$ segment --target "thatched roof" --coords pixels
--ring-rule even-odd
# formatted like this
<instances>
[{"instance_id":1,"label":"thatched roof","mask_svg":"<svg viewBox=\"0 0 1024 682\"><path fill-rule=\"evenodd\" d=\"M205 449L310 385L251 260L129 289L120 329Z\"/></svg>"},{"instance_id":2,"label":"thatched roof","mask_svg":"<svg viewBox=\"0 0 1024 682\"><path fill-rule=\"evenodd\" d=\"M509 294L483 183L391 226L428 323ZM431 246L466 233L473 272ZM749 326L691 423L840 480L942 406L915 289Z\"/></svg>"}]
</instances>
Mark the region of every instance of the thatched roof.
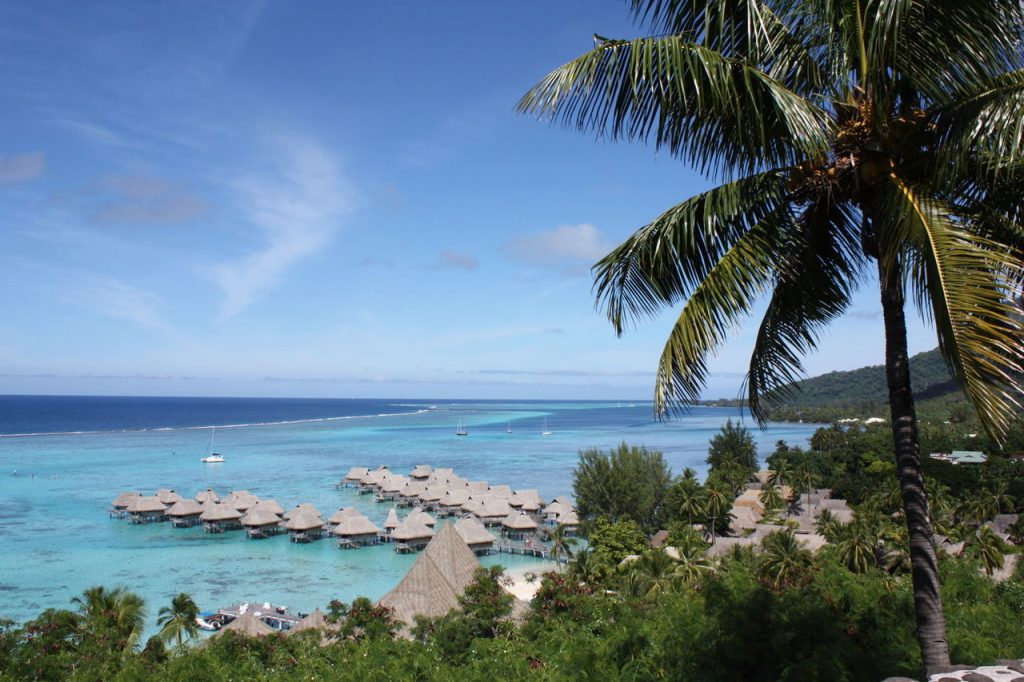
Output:
<instances>
[{"instance_id":1,"label":"thatched roof","mask_svg":"<svg viewBox=\"0 0 1024 682\"><path fill-rule=\"evenodd\" d=\"M432 466L428 465L416 465L410 474L410 477L416 479L424 479L429 477L433 472Z\"/></svg>"},{"instance_id":2,"label":"thatched roof","mask_svg":"<svg viewBox=\"0 0 1024 682\"><path fill-rule=\"evenodd\" d=\"M181 496L177 494L174 490L168 489L161 489L157 491L156 495L165 506L170 506L182 500Z\"/></svg>"},{"instance_id":3,"label":"thatched roof","mask_svg":"<svg viewBox=\"0 0 1024 682\"><path fill-rule=\"evenodd\" d=\"M216 636L227 631L234 631L251 637L271 635L276 632L253 614L247 612L238 617L213 636Z\"/></svg>"},{"instance_id":4,"label":"thatched roof","mask_svg":"<svg viewBox=\"0 0 1024 682\"><path fill-rule=\"evenodd\" d=\"M362 478L362 483L366 485L380 485L386 481L391 475L390 471L385 468L381 468L370 472Z\"/></svg>"},{"instance_id":5,"label":"thatched roof","mask_svg":"<svg viewBox=\"0 0 1024 682\"><path fill-rule=\"evenodd\" d=\"M389 528L393 529L399 525L399 521L397 513L395 509L391 508L388 513L387 517L384 523L384 528Z\"/></svg>"},{"instance_id":6,"label":"thatched roof","mask_svg":"<svg viewBox=\"0 0 1024 682\"><path fill-rule=\"evenodd\" d=\"M295 516L302 513L307 513L312 514L318 517L321 516L320 511L313 505L309 503L301 503L284 514L284 518L288 520L292 519Z\"/></svg>"},{"instance_id":7,"label":"thatched roof","mask_svg":"<svg viewBox=\"0 0 1024 682\"><path fill-rule=\"evenodd\" d=\"M254 506L259 502L259 498L251 493L243 490L244 491L232 491L226 498L221 501L222 504L227 504L243 512Z\"/></svg>"},{"instance_id":8,"label":"thatched roof","mask_svg":"<svg viewBox=\"0 0 1024 682\"><path fill-rule=\"evenodd\" d=\"M409 481L409 479L404 476L398 475L393 475L382 484L381 489L383 492L396 493L400 492Z\"/></svg>"},{"instance_id":9,"label":"thatched roof","mask_svg":"<svg viewBox=\"0 0 1024 682\"><path fill-rule=\"evenodd\" d=\"M510 499L509 504L514 507L523 507L528 504L533 509L539 509L542 505L542 501L537 490L516 490Z\"/></svg>"},{"instance_id":10,"label":"thatched roof","mask_svg":"<svg viewBox=\"0 0 1024 682\"><path fill-rule=\"evenodd\" d=\"M480 508L474 512L479 518L503 518L509 515L512 511L506 498L485 498Z\"/></svg>"},{"instance_id":11,"label":"thatched roof","mask_svg":"<svg viewBox=\"0 0 1024 682\"><path fill-rule=\"evenodd\" d=\"M204 505L204 510L199 518L203 521L222 521L240 519L243 513L228 503L212 503Z\"/></svg>"},{"instance_id":12,"label":"thatched roof","mask_svg":"<svg viewBox=\"0 0 1024 682\"><path fill-rule=\"evenodd\" d=\"M323 612L318 607L314 611L303 618L290 629L287 634L292 634L298 632L315 629L326 630L331 630L337 627L327 621Z\"/></svg>"},{"instance_id":13,"label":"thatched roof","mask_svg":"<svg viewBox=\"0 0 1024 682\"><path fill-rule=\"evenodd\" d=\"M454 475L454 470L451 468L435 468L433 471L428 480L432 482L438 482L443 483L447 481L450 477Z\"/></svg>"},{"instance_id":14,"label":"thatched roof","mask_svg":"<svg viewBox=\"0 0 1024 682\"><path fill-rule=\"evenodd\" d=\"M507 485L498 485L489 487L489 491L493 497L498 498L511 499L513 495L511 488Z\"/></svg>"},{"instance_id":15,"label":"thatched roof","mask_svg":"<svg viewBox=\"0 0 1024 682\"><path fill-rule=\"evenodd\" d=\"M482 494L487 492L489 488L487 481L470 481L466 484L472 494Z\"/></svg>"},{"instance_id":16,"label":"thatched roof","mask_svg":"<svg viewBox=\"0 0 1024 682\"><path fill-rule=\"evenodd\" d=\"M427 487L427 483L424 481L410 481L401 489L400 493L403 497L412 498L418 497Z\"/></svg>"},{"instance_id":17,"label":"thatched roof","mask_svg":"<svg viewBox=\"0 0 1024 682\"><path fill-rule=\"evenodd\" d=\"M333 532L337 535L343 537L376 534L379 530L366 516L360 514L354 515L344 516Z\"/></svg>"},{"instance_id":18,"label":"thatched roof","mask_svg":"<svg viewBox=\"0 0 1024 682\"><path fill-rule=\"evenodd\" d=\"M430 537L434 535L434 531L423 523L414 517L411 519L408 517L402 520L392 533L392 536L397 540L403 542L411 540L417 540Z\"/></svg>"},{"instance_id":19,"label":"thatched roof","mask_svg":"<svg viewBox=\"0 0 1024 682\"><path fill-rule=\"evenodd\" d=\"M472 518L462 518L454 524L455 529L468 545L477 545L494 542L496 538L478 521Z\"/></svg>"},{"instance_id":20,"label":"thatched roof","mask_svg":"<svg viewBox=\"0 0 1024 682\"><path fill-rule=\"evenodd\" d=\"M427 486L425 490L419 494L419 499L425 502L438 501L447 493L447 487L436 484L432 484Z\"/></svg>"},{"instance_id":21,"label":"thatched roof","mask_svg":"<svg viewBox=\"0 0 1024 682\"><path fill-rule=\"evenodd\" d=\"M263 511L267 511L277 516L281 516L284 512L284 510L276 500L271 499L267 500L259 500L249 511L253 511L258 510Z\"/></svg>"},{"instance_id":22,"label":"thatched roof","mask_svg":"<svg viewBox=\"0 0 1024 682\"><path fill-rule=\"evenodd\" d=\"M568 509L560 502L556 500L545 507L544 506L543 513L548 516L553 515L558 517L565 513Z\"/></svg>"},{"instance_id":23,"label":"thatched roof","mask_svg":"<svg viewBox=\"0 0 1024 682\"><path fill-rule=\"evenodd\" d=\"M431 528L435 526L436 522L435 518L425 512L421 508L416 508L410 512L406 518L416 522L422 523Z\"/></svg>"},{"instance_id":24,"label":"thatched roof","mask_svg":"<svg viewBox=\"0 0 1024 682\"><path fill-rule=\"evenodd\" d=\"M194 500L183 500L171 506L166 512L168 516L178 517L191 516L201 514L204 509L203 505Z\"/></svg>"},{"instance_id":25,"label":"thatched roof","mask_svg":"<svg viewBox=\"0 0 1024 682\"><path fill-rule=\"evenodd\" d=\"M141 494L137 492L125 492L117 496L112 502L112 506L118 508L125 508L134 498L141 497Z\"/></svg>"},{"instance_id":26,"label":"thatched roof","mask_svg":"<svg viewBox=\"0 0 1024 682\"><path fill-rule=\"evenodd\" d=\"M416 615L431 617L441 616L458 607L458 599L473 579L474 574L480 563L452 525L446 523L439 533L431 541L400 583L380 600L379 604L391 608L396 618L409 624L413 623Z\"/></svg>"},{"instance_id":27,"label":"thatched roof","mask_svg":"<svg viewBox=\"0 0 1024 682\"><path fill-rule=\"evenodd\" d=\"M455 489L449 489L445 495L441 498L439 502L442 506L449 507L461 507L469 499L470 493L469 489L465 487Z\"/></svg>"},{"instance_id":28,"label":"thatched roof","mask_svg":"<svg viewBox=\"0 0 1024 682\"><path fill-rule=\"evenodd\" d=\"M269 510L257 506L250 510L242 517L241 522L244 526L251 527L260 527L273 525L277 525L281 520L278 516Z\"/></svg>"},{"instance_id":29,"label":"thatched roof","mask_svg":"<svg viewBox=\"0 0 1024 682\"><path fill-rule=\"evenodd\" d=\"M130 500L126 509L128 512L135 513L165 511L166 507L155 494L154 496L141 496L135 497Z\"/></svg>"},{"instance_id":30,"label":"thatched roof","mask_svg":"<svg viewBox=\"0 0 1024 682\"><path fill-rule=\"evenodd\" d=\"M321 528L325 524L318 514L311 511L302 510L290 517L285 525L286 529L294 531L304 531Z\"/></svg>"},{"instance_id":31,"label":"thatched roof","mask_svg":"<svg viewBox=\"0 0 1024 682\"><path fill-rule=\"evenodd\" d=\"M518 511L512 511L502 520L502 526L514 530L535 530L538 524L526 513Z\"/></svg>"},{"instance_id":32,"label":"thatched roof","mask_svg":"<svg viewBox=\"0 0 1024 682\"><path fill-rule=\"evenodd\" d=\"M350 481L362 481L365 476L369 473L369 469L366 467L357 467L353 466L343 480Z\"/></svg>"},{"instance_id":33,"label":"thatched roof","mask_svg":"<svg viewBox=\"0 0 1024 682\"><path fill-rule=\"evenodd\" d=\"M220 501L219 495L214 491L209 488L196 494L195 499L198 503L204 504L209 502L213 502L215 503Z\"/></svg>"},{"instance_id":34,"label":"thatched roof","mask_svg":"<svg viewBox=\"0 0 1024 682\"><path fill-rule=\"evenodd\" d=\"M578 526L579 522L578 513L574 510L570 510L559 517L559 524L567 526Z\"/></svg>"},{"instance_id":35,"label":"thatched roof","mask_svg":"<svg viewBox=\"0 0 1024 682\"><path fill-rule=\"evenodd\" d=\"M554 498L553 502L557 502L566 508L574 508L574 504L570 498L565 496L558 496Z\"/></svg>"},{"instance_id":36,"label":"thatched roof","mask_svg":"<svg viewBox=\"0 0 1024 682\"><path fill-rule=\"evenodd\" d=\"M339 524L345 517L352 516L362 516L362 513L354 507L345 507L338 510L328 518L328 523L333 524Z\"/></svg>"}]
</instances>

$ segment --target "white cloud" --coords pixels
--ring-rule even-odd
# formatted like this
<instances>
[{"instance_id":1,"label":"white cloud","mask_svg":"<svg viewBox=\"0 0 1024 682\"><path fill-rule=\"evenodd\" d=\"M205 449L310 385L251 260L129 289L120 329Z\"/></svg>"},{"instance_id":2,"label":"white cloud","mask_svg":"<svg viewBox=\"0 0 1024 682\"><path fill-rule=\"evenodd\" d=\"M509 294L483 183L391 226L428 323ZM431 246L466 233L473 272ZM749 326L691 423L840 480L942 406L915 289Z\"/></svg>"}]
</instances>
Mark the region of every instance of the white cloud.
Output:
<instances>
[{"instance_id":1,"label":"white cloud","mask_svg":"<svg viewBox=\"0 0 1024 682\"><path fill-rule=\"evenodd\" d=\"M44 155L41 151L7 156L0 155L0 184L13 184L25 182L39 177L44 172L46 164Z\"/></svg>"},{"instance_id":2,"label":"white cloud","mask_svg":"<svg viewBox=\"0 0 1024 682\"><path fill-rule=\"evenodd\" d=\"M322 148L311 141L289 138L280 142L283 170L274 177L250 177L237 184L241 203L250 221L263 236L263 244L242 257L212 268L212 278L225 294L221 314L222 319L237 315L280 282L283 276L300 261L317 253L329 243L338 227L338 219L352 208L351 191L331 156Z\"/></svg>"},{"instance_id":3,"label":"white cloud","mask_svg":"<svg viewBox=\"0 0 1024 682\"><path fill-rule=\"evenodd\" d=\"M64 292L62 298L67 302L87 308L108 317L130 321L153 330L165 330L166 326L157 311L159 299L153 294L131 286L116 278L102 275L89 275L79 280L71 290Z\"/></svg>"},{"instance_id":4,"label":"white cloud","mask_svg":"<svg viewBox=\"0 0 1024 682\"><path fill-rule=\"evenodd\" d=\"M542 267L562 267L578 265L580 261L593 262L603 256L612 248L599 229L589 223L574 225L563 225L551 230L514 238L504 243L499 250L508 257L530 265Z\"/></svg>"},{"instance_id":5,"label":"white cloud","mask_svg":"<svg viewBox=\"0 0 1024 682\"><path fill-rule=\"evenodd\" d=\"M437 260L431 267L438 269L455 269L472 270L477 268L479 264L477 259L471 254L451 249L447 249L440 252Z\"/></svg>"}]
</instances>

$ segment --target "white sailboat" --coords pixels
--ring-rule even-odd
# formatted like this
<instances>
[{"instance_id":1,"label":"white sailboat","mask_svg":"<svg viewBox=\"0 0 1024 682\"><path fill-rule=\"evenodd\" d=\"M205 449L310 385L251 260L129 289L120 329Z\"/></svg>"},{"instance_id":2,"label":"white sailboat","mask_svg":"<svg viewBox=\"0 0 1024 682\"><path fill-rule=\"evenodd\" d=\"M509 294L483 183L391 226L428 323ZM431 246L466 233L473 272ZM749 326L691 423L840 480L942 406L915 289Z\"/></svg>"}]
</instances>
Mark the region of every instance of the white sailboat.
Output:
<instances>
[{"instance_id":1,"label":"white sailboat","mask_svg":"<svg viewBox=\"0 0 1024 682\"><path fill-rule=\"evenodd\" d=\"M552 430L551 432L548 428L547 422L547 418L545 416L544 423L544 428L542 432L541 433L542 436L547 436L552 435Z\"/></svg>"},{"instance_id":2,"label":"white sailboat","mask_svg":"<svg viewBox=\"0 0 1024 682\"><path fill-rule=\"evenodd\" d=\"M213 452L213 447L215 432L215 426L211 426L211 437L208 449L208 455L200 460L202 463L222 463L225 461L224 457L217 453Z\"/></svg>"},{"instance_id":3,"label":"white sailboat","mask_svg":"<svg viewBox=\"0 0 1024 682\"><path fill-rule=\"evenodd\" d=\"M456 433L457 436L468 436L468 431L464 428L462 419L460 418Z\"/></svg>"},{"instance_id":4,"label":"white sailboat","mask_svg":"<svg viewBox=\"0 0 1024 682\"><path fill-rule=\"evenodd\" d=\"M507 429L507 433L511 434L512 433L511 424L510 420L509 419Z\"/></svg>"}]
</instances>

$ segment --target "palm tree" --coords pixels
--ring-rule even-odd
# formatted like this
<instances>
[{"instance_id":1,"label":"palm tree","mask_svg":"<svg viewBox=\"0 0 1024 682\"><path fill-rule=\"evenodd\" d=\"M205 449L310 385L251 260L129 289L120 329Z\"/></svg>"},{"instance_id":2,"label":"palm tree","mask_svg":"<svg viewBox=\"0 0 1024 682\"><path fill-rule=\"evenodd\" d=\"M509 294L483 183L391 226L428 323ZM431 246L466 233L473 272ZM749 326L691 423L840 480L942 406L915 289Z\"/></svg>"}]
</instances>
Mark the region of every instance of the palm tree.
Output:
<instances>
[{"instance_id":1,"label":"palm tree","mask_svg":"<svg viewBox=\"0 0 1024 682\"><path fill-rule=\"evenodd\" d=\"M786 461L779 459L771 470L767 480L768 484L781 487L790 483L790 470Z\"/></svg>"},{"instance_id":2,"label":"palm tree","mask_svg":"<svg viewBox=\"0 0 1024 682\"><path fill-rule=\"evenodd\" d=\"M673 575L682 583L686 585L692 585L712 570L713 565L706 555L706 546L694 544L688 544L676 547L680 555Z\"/></svg>"},{"instance_id":3,"label":"palm tree","mask_svg":"<svg viewBox=\"0 0 1024 682\"><path fill-rule=\"evenodd\" d=\"M694 516L701 516L705 514L706 510L705 490L699 486L699 484L687 482L680 486L679 501L679 512L687 517L687 525L692 526Z\"/></svg>"},{"instance_id":4,"label":"palm tree","mask_svg":"<svg viewBox=\"0 0 1024 682\"><path fill-rule=\"evenodd\" d=\"M675 571L678 563L661 549L651 549L646 551L635 560L629 562L625 567L627 576L627 590L634 596L648 596L671 590L675 579Z\"/></svg>"},{"instance_id":5,"label":"palm tree","mask_svg":"<svg viewBox=\"0 0 1024 682\"><path fill-rule=\"evenodd\" d=\"M566 526L559 523L550 535L551 547L549 551L549 555L551 559L557 562L563 557L571 559L573 556L573 547L577 542L576 538L571 537L566 534Z\"/></svg>"},{"instance_id":6,"label":"palm tree","mask_svg":"<svg viewBox=\"0 0 1024 682\"><path fill-rule=\"evenodd\" d=\"M813 564L813 557L810 551L800 545L792 528L773 532L766 536L762 542L762 552L758 559L757 570L761 579L776 590L790 584Z\"/></svg>"},{"instance_id":7,"label":"palm tree","mask_svg":"<svg viewBox=\"0 0 1024 682\"><path fill-rule=\"evenodd\" d=\"M723 519L731 506L731 500L720 490L714 487L708 487L706 495L706 514L710 521L710 533L712 545L714 541L718 522Z\"/></svg>"},{"instance_id":8,"label":"palm tree","mask_svg":"<svg viewBox=\"0 0 1024 682\"><path fill-rule=\"evenodd\" d=\"M159 635L164 641L176 640L177 647L181 647L185 639L190 639L198 633L198 626L196 620L199 615L199 608L188 594L182 593L173 598L170 607L161 607L158 613L157 624L162 628Z\"/></svg>"},{"instance_id":9,"label":"palm tree","mask_svg":"<svg viewBox=\"0 0 1024 682\"><path fill-rule=\"evenodd\" d=\"M828 542L833 543L837 542L841 531L845 526L835 515L831 510L826 508L817 515L815 525L819 534L826 538Z\"/></svg>"},{"instance_id":10,"label":"palm tree","mask_svg":"<svg viewBox=\"0 0 1024 682\"><path fill-rule=\"evenodd\" d=\"M967 549L970 556L979 560L989 576L997 569L1001 569L1004 565L1003 553L1005 549L1004 543L989 526L982 526L975 535L969 539Z\"/></svg>"},{"instance_id":11,"label":"palm tree","mask_svg":"<svg viewBox=\"0 0 1024 682\"><path fill-rule=\"evenodd\" d=\"M770 516L783 505L784 501L781 491L776 485L769 485L764 488L759 496L759 500L764 507L766 517Z\"/></svg>"},{"instance_id":12,"label":"palm tree","mask_svg":"<svg viewBox=\"0 0 1024 682\"><path fill-rule=\"evenodd\" d=\"M920 460L918 430L908 363L905 306L908 296L935 325L942 355L990 434L999 440L1018 410L1024 339L1017 304L1024 272L1020 127L1024 121L1024 51L1019 27L1024 23L1024 8L1019 1L887 3L866 0L631 0L632 14L657 36L620 41L595 36L595 49L550 73L521 99L519 109L609 138L649 141L726 183L679 203L636 232L595 266L595 290L617 334L642 317L682 304L657 368L654 401L658 414L670 414L700 400L710 358L737 323L768 293L745 382L747 405L762 424L771 403L784 400L803 371L801 356L815 348L821 330L848 310L858 284L877 277L885 336L885 362L897 472L910 540L917 634L926 671L949 662L937 567Z\"/></svg>"},{"instance_id":13,"label":"palm tree","mask_svg":"<svg viewBox=\"0 0 1024 682\"><path fill-rule=\"evenodd\" d=\"M851 571L855 573L863 573L878 565L876 551L878 539L864 523L853 523L846 526L840 531L837 545L840 561Z\"/></svg>"},{"instance_id":14,"label":"palm tree","mask_svg":"<svg viewBox=\"0 0 1024 682\"><path fill-rule=\"evenodd\" d=\"M146 613L143 599L138 595L129 591L124 587L116 587L112 591L100 585L85 590L81 596L72 598L71 602L78 606L82 619L82 626L90 635L100 638L110 636L115 647L127 653L135 649L144 628Z\"/></svg>"}]
</instances>

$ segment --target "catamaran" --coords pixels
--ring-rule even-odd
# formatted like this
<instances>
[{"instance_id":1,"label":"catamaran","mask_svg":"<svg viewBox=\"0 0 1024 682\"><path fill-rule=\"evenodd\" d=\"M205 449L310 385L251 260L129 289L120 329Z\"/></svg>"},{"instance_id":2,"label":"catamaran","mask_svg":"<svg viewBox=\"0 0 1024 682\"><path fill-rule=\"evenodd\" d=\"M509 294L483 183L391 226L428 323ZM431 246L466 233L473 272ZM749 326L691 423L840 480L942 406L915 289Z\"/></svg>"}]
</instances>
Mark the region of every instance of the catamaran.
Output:
<instances>
[{"instance_id":1,"label":"catamaran","mask_svg":"<svg viewBox=\"0 0 1024 682\"><path fill-rule=\"evenodd\" d=\"M207 456L199 460L204 463L222 463L225 461L224 457L217 453L213 452L213 447L215 432L215 426L211 426L211 437Z\"/></svg>"},{"instance_id":2,"label":"catamaran","mask_svg":"<svg viewBox=\"0 0 1024 682\"><path fill-rule=\"evenodd\" d=\"M460 418L456 433L457 436L468 436L468 431L464 428L462 419Z\"/></svg>"},{"instance_id":3,"label":"catamaran","mask_svg":"<svg viewBox=\"0 0 1024 682\"><path fill-rule=\"evenodd\" d=\"M542 436L547 436L552 435L552 431L548 430L547 419L545 416L544 423L544 428L542 432L541 433Z\"/></svg>"},{"instance_id":4,"label":"catamaran","mask_svg":"<svg viewBox=\"0 0 1024 682\"><path fill-rule=\"evenodd\" d=\"M511 434L512 433L511 424L510 420L509 419L507 429L507 433Z\"/></svg>"}]
</instances>

